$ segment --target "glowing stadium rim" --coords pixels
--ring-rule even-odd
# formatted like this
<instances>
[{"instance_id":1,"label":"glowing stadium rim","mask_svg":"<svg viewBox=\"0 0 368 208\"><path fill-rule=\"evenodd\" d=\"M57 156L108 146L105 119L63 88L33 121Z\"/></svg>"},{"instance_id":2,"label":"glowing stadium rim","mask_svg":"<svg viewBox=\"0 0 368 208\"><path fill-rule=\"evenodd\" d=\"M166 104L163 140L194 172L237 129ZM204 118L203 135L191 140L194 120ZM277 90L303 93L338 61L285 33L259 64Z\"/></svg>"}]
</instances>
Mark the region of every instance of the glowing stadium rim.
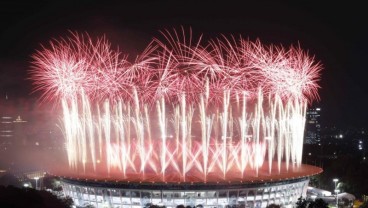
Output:
<instances>
[{"instance_id":1,"label":"glowing stadium rim","mask_svg":"<svg viewBox=\"0 0 368 208\"><path fill-rule=\"evenodd\" d=\"M194 41L191 32L162 31L163 40L155 38L144 51L132 63L117 50L113 50L107 39L102 37L95 40L86 35L73 33L66 39L54 40L33 55L33 67L30 73L37 90L43 91L43 99L59 102L63 110L61 126L65 137L69 167L71 172L114 175L128 181L131 175L140 176L150 175L161 181L166 181L168 176L176 175L179 181L185 182L190 175L194 175L202 181L207 181L210 174L225 180L229 177L246 178L248 174L258 177L260 170L266 168L267 174L294 171L301 167L302 157L302 147L307 103L318 97L317 91L321 65L298 47L266 46L259 41L253 42L242 38L236 39L223 37L211 40L204 44L200 37Z\"/></svg>"}]
</instances>

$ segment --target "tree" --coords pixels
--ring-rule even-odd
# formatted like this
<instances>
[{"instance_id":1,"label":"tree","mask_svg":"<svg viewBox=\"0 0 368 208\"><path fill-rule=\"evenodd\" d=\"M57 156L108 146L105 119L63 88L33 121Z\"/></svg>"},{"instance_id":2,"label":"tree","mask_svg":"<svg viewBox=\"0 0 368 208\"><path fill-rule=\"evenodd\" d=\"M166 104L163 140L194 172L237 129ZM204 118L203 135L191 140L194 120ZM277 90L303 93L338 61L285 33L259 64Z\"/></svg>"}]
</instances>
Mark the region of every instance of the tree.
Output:
<instances>
[{"instance_id":1,"label":"tree","mask_svg":"<svg viewBox=\"0 0 368 208\"><path fill-rule=\"evenodd\" d=\"M166 208L166 206L152 205L150 205L149 208Z\"/></svg>"},{"instance_id":2,"label":"tree","mask_svg":"<svg viewBox=\"0 0 368 208\"><path fill-rule=\"evenodd\" d=\"M311 177L310 178L309 186L316 187L320 187L320 183L321 177L320 175L316 175Z\"/></svg>"},{"instance_id":3,"label":"tree","mask_svg":"<svg viewBox=\"0 0 368 208\"><path fill-rule=\"evenodd\" d=\"M74 204L73 200L70 196L66 196L66 197L61 198L61 201L68 207L72 207Z\"/></svg>"},{"instance_id":4,"label":"tree","mask_svg":"<svg viewBox=\"0 0 368 208\"><path fill-rule=\"evenodd\" d=\"M69 197L63 199L59 199L58 197L47 191L42 190L40 191L34 189L26 188L18 188L11 186L5 187L0 185L0 207L9 208L37 207L38 208L71 208L73 202L71 198Z\"/></svg>"},{"instance_id":5,"label":"tree","mask_svg":"<svg viewBox=\"0 0 368 208\"><path fill-rule=\"evenodd\" d=\"M307 208L308 204L308 203L305 198L304 200L302 197L303 196L299 197L297 202L296 203L296 208Z\"/></svg>"},{"instance_id":6,"label":"tree","mask_svg":"<svg viewBox=\"0 0 368 208\"><path fill-rule=\"evenodd\" d=\"M308 208L328 208L328 203L327 203L322 199L316 199L315 201L311 201L309 204Z\"/></svg>"},{"instance_id":7,"label":"tree","mask_svg":"<svg viewBox=\"0 0 368 208\"><path fill-rule=\"evenodd\" d=\"M327 203L322 199L317 199L314 201L307 200L300 197L296 203L296 208L328 208L328 203Z\"/></svg>"},{"instance_id":8,"label":"tree","mask_svg":"<svg viewBox=\"0 0 368 208\"><path fill-rule=\"evenodd\" d=\"M46 189L50 189L57 192L61 192L62 191L62 187L60 182L58 178L53 176L45 176L43 179L43 184Z\"/></svg>"},{"instance_id":9,"label":"tree","mask_svg":"<svg viewBox=\"0 0 368 208\"><path fill-rule=\"evenodd\" d=\"M265 208L281 208L281 206L276 204L270 204Z\"/></svg>"}]
</instances>

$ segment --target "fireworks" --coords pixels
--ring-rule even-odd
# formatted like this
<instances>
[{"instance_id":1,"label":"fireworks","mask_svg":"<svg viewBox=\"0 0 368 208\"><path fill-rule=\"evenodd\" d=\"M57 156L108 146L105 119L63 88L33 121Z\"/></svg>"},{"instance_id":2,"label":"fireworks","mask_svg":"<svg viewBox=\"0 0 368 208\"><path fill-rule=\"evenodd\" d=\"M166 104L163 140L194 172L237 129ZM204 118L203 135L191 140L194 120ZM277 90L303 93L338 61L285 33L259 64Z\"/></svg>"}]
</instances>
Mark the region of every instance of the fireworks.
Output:
<instances>
[{"instance_id":1,"label":"fireworks","mask_svg":"<svg viewBox=\"0 0 368 208\"><path fill-rule=\"evenodd\" d=\"M191 33L188 35L165 31L163 35L165 40L154 39L144 52L132 63L118 51L114 51L105 37L95 40L86 35L72 34L70 38L51 42L49 47L35 53L31 77L35 81L36 89L44 92L43 99L59 101L63 109L62 124L65 137L69 164L72 169L81 169L85 171L96 170L99 163L104 165L108 172L119 171L124 179L131 173L138 174L153 173L161 177L164 182L167 172L176 172L184 182L187 175L193 172L200 173L202 180L206 181L208 174L216 172L224 179L229 171L236 172L240 178L244 177L248 169L256 171L266 163L271 173L273 161L277 161L277 169L281 171L281 163L285 163L287 168L300 166L301 162L305 115L307 103L318 97L317 91L318 87L317 83L321 66L298 47L264 46L259 41L253 42L243 39L214 39L203 45L201 37L194 41Z\"/></svg>"}]
</instances>

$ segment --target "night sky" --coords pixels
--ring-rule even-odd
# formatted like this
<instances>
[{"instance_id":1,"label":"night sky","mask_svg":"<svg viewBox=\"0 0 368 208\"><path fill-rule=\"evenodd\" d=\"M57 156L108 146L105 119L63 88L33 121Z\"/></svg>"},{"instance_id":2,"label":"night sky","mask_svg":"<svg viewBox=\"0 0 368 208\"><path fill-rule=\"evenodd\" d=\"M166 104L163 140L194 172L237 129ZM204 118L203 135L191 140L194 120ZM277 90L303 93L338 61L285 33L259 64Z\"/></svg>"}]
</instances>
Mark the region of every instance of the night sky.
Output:
<instances>
[{"instance_id":1,"label":"night sky","mask_svg":"<svg viewBox=\"0 0 368 208\"><path fill-rule=\"evenodd\" d=\"M40 96L36 93L31 95L32 90L31 81L27 79L27 71L30 67L31 55L36 49L40 49L40 43L47 45L48 41L53 38L64 37L68 34L68 30L88 33L93 36L99 36L105 34L114 45L119 46L120 50L133 57L144 49L154 36L159 36L159 30L184 27L193 29L195 34L203 34L207 38L233 34L248 37L252 40L259 38L264 43L282 44L286 46L299 44L323 64L320 95L320 101L314 103L322 108L322 126L336 125L340 127L368 127L368 71L367 67L368 55L368 16L365 5L351 2L323 4L316 0L311 1L297 1L297 3L287 3L276 1L253 4L230 1L204 1L200 3L193 1L172 2L168 1L143 1L136 3L92 3L88 1L51 3L45 1L22 3L0 1L0 97L7 93L11 99L29 99Z\"/></svg>"}]
</instances>

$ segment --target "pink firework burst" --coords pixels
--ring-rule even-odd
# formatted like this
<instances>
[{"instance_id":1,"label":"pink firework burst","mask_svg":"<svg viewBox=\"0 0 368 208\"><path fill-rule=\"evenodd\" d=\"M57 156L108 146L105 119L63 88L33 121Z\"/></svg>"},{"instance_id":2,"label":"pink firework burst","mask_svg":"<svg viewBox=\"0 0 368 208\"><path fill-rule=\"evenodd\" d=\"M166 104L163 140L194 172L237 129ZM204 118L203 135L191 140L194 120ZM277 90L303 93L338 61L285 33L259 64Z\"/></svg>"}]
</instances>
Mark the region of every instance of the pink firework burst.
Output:
<instances>
[{"instance_id":1,"label":"pink firework burst","mask_svg":"<svg viewBox=\"0 0 368 208\"><path fill-rule=\"evenodd\" d=\"M311 57L299 47L291 47L287 49L280 46L264 46L260 41L252 42L241 38L237 40L233 37L210 40L208 44L201 44L201 36L194 42L191 29L188 36L183 28L180 33L174 30L172 34L166 30L162 34L165 40L154 39L152 43L133 64L127 61L127 56L122 56L120 52L112 50L109 42L103 37L94 41L87 35L80 35L76 33L71 33L71 37L60 41L51 41L49 48L44 47L33 55L33 69L30 76L35 81L36 89L44 92L43 99L51 99L86 94L92 99L102 100L107 99L111 100L120 99L131 102L134 98L134 90L143 102L153 103L162 97L173 102L178 99L178 96L185 95L188 102L198 102L199 94L205 94L215 103L220 102L223 90L229 90L232 94L245 93L250 97L255 96L260 89L264 94L279 95L284 99L295 98L312 100L318 98L317 89L321 66Z\"/></svg>"},{"instance_id":2,"label":"pink firework burst","mask_svg":"<svg viewBox=\"0 0 368 208\"><path fill-rule=\"evenodd\" d=\"M95 172L106 163L107 173L119 169L125 178L131 173L145 175L145 171L153 172L165 181L166 173L174 171L185 181L186 175L197 172L202 173L205 181L209 173L214 172L224 179L230 170L235 170L241 179L248 168L255 170L256 175L264 162L268 161L268 169L271 173L274 158L277 162L277 170L281 171L281 165L284 160L287 167L301 165L303 135L305 123L305 110L308 102L318 98L317 94L321 65L299 47L265 46L258 40L254 42L242 38L224 37L210 40L206 43L200 38L193 38L191 29L188 34L183 29L179 32L166 30L162 32L163 40L155 38L140 56L132 63L117 50L113 50L105 36L94 40L88 35L72 33L70 38L51 41L49 47L44 47L33 55L33 67L30 77L35 80L36 90L43 91L43 100L61 100L63 111L63 126L67 149L69 166L77 170L81 165L85 173L90 165Z\"/></svg>"}]
</instances>

